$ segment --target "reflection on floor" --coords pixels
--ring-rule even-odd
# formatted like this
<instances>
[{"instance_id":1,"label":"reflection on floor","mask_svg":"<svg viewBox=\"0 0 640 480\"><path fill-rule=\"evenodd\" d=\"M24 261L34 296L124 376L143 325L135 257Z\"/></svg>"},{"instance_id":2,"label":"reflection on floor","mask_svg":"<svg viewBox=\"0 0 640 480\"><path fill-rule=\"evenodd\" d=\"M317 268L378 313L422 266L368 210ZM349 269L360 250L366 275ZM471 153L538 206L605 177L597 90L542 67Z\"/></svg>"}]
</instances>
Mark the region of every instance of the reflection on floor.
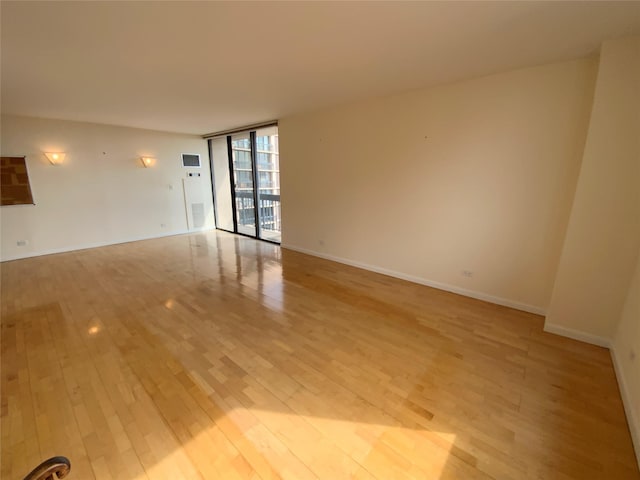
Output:
<instances>
[{"instance_id":1,"label":"reflection on floor","mask_svg":"<svg viewBox=\"0 0 640 480\"><path fill-rule=\"evenodd\" d=\"M67 455L72 461L71 479L310 479L487 479L491 478L640 479L608 351L542 332L542 318L281 249L275 245L218 232L152 240L10 262L2 264L2 397L1 401L2 479L19 479L46 456Z\"/></svg>"}]
</instances>

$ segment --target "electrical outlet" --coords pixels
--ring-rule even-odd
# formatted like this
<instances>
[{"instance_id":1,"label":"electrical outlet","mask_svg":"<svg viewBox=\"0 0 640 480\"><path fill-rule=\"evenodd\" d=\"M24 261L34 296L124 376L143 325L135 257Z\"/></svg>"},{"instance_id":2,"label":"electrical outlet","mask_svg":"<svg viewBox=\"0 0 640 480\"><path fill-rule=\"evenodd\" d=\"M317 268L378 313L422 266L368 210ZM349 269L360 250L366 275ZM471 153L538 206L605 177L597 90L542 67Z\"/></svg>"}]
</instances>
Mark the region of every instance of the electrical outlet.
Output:
<instances>
[{"instance_id":1,"label":"electrical outlet","mask_svg":"<svg viewBox=\"0 0 640 480\"><path fill-rule=\"evenodd\" d=\"M18 240L16 243L19 247L28 245L29 241L27 240Z\"/></svg>"},{"instance_id":2,"label":"electrical outlet","mask_svg":"<svg viewBox=\"0 0 640 480\"><path fill-rule=\"evenodd\" d=\"M162 228L166 228L166 224L165 223L161 223L160 226Z\"/></svg>"},{"instance_id":3,"label":"electrical outlet","mask_svg":"<svg viewBox=\"0 0 640 480\"><path fill-rule=\"evenodd\" d=\"M463 270L462 273L463 276L471 278L472 276L473 278L473 272L468 270Z\"/></svg>"}]
</instances>

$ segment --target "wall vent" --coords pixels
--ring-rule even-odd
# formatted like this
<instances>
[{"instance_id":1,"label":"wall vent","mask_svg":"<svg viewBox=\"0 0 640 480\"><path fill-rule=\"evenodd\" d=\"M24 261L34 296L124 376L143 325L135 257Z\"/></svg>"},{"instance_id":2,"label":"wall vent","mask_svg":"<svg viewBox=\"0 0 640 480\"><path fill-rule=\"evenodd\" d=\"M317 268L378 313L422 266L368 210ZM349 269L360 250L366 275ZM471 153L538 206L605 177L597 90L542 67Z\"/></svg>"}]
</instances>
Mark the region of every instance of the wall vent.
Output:
<instances>
[{"instance_id":1,"label":"wall vent","mask_svg":"<svg viewBox=\"0 0 640 480\"><path fill-rule=\"evenodd\" d=\"M182 156L182 161L183 167L195 168L199 168L201 167L200 156L199 154L193 154L183 153Z\"/></svg>"},{"instance_id":2,"label":"wall vent","mask_svg":"<svg viewBox=\"0 0 640 480\"><path fill-rule=\"evenodd\" d=\"M193 229L200 229L204 227L205 221L205 212L204 203L191 203L191 210L193 222Z\"/></svg>"}]
</instances>

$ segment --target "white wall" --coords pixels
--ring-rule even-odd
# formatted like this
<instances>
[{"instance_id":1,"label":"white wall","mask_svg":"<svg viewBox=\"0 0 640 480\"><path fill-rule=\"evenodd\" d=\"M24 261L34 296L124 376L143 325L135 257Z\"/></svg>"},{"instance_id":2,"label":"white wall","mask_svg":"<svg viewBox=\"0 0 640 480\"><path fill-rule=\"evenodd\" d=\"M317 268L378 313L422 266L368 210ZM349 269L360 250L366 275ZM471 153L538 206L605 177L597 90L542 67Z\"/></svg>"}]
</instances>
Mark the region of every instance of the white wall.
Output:
<instances>
[{"instance_id":1,"label":"white wall","mask_svg":"<svg viewBox=\"0 0 640 480\"><path fill-rule=\"evenodd\" d=\"M613 355L626 412L639 462L640 464L640 256L638 256L632 281L625 300L622 313L613 344Z\"/></svg>"},{"instance_id":2,"label":"white wall","mask_svg":"<svg viewBox=\"0 0 640 480\"><path fill-rule=\"evenodd\" d=\"M640 243L640 36L605 42L601 49L598 75L592 112L581 170L561 259L546 322L546 329L596 343L607 344L614 334L634 270L635 261Z\"/></svg>"},{"instance_id":3,"label":"white wall","mask_svg":"<svg viewBox=\"0 0 640 480\"><path fill-rule=\"evenodd\" d=\"M199 171L202 176L202 196L207 199L205 228L214 228L207 149L205 140L194 136L84 123L11 116L3 116L1 126L2 156L26 156L31 186L36 205L20 206L4 206L0 208L1 241L0 258L5 260L184 232L188 229L182 180L188 171ZM199 169L186 169L181 166L181 153L200 153L203 167ZM44 156L45 151L66 151L65 164L52 166ZM143 155L157 159L152 167L144 168L139 159ZM29 245L17 247L18 240L27 240Z\"/></svg>"},{"instance_id":4,"label":"white wall","mask_svg":"<svg viewBox=\"0 0 640 480\"><path fill-rule=\"evenodd\" d=\"M540 313L548 306L580 165L591 106L597 63L594 58L530 68L281 119L279 123L280 139L283 224L283 246L337 259L424 283ZM473 271L471 279L463 275L462 270Z\"/></svg>"}]
</instances>

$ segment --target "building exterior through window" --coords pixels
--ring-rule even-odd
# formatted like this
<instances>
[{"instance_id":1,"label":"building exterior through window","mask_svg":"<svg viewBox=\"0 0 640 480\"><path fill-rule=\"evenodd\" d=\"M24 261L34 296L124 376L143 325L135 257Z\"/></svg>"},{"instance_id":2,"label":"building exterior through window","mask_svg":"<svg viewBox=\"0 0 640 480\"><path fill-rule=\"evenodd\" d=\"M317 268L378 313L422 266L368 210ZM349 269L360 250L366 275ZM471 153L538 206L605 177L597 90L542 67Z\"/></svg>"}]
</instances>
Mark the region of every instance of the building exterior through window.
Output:
<instances>
[{"instance_id":1,"label":"building exterior through window","mask_svg":"<svg viewBox=\"0 0 640 480\"><path fill-rule=\"evenodd\" d=\"M233 217L233 231L262 239L279 243L281 239L281 217L278 132L276 126L270 126L251 131L232 135L226 138L231 149L227 153L231 158L232 173L225 167L223 159L224 151L221 138L211 139L212 163L214 174L214 193L218 215L218 227L229 231L229 214ZM229 189L225 188L224 182L218 177L222 175L230 180ZM226 200L227 192L232 196L231 204ZM227 206L235 208L233 213L228 211Z\"/></svg>"}]
</instances>

